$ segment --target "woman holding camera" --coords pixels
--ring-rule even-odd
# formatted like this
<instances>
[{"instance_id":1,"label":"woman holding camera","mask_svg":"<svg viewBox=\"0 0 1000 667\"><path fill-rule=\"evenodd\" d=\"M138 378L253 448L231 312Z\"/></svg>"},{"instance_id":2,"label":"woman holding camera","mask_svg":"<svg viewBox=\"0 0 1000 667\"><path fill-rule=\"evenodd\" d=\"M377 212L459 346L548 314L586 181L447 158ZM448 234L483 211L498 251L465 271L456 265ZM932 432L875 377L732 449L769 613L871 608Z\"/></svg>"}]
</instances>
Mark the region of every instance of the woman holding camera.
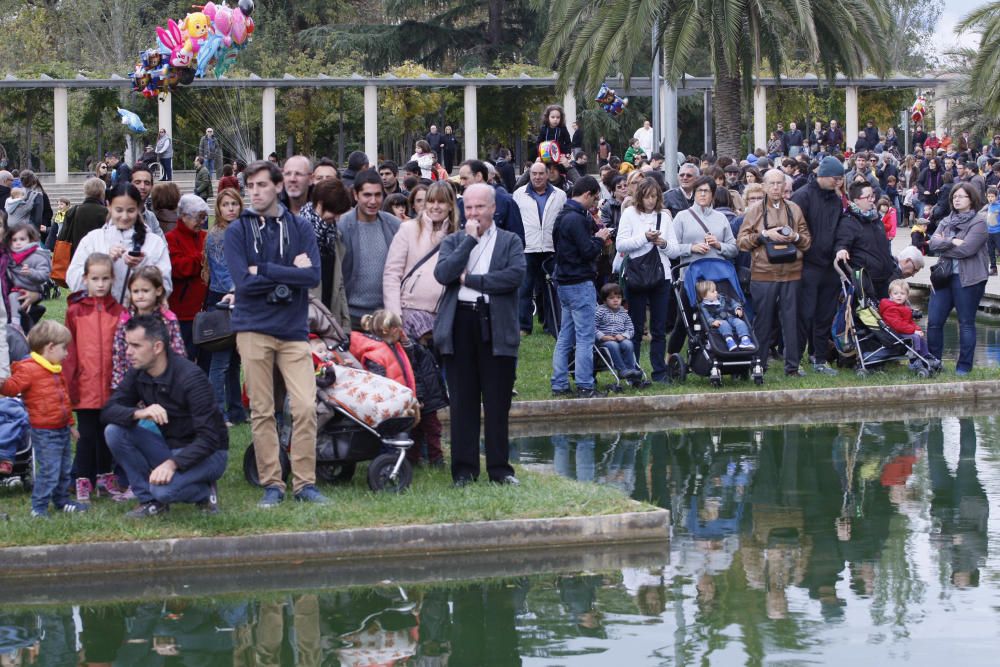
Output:
<instances>
[{"instance_id":1,"label":"woman holding camera","mask_svg":"<svg viewBox=\"0 0 1000 667\"><path fill-rule=\"evenodd\" d=\"M93 230L83 237L74 253L66 274L66 281L70 291L78 291L84 288L84 263L93 252L108 254L114 263L113 297L124 306L128 304L127 282L129 272L140 266L152 265L159 268L163 277L165 289L169 295L172 289L170 256L165 241L155 234L149 234L142 220L144 207L141 195L136 187L129 183L120 183L109 193L108 220L101 228Z\"/></svg>"}]
</instances>

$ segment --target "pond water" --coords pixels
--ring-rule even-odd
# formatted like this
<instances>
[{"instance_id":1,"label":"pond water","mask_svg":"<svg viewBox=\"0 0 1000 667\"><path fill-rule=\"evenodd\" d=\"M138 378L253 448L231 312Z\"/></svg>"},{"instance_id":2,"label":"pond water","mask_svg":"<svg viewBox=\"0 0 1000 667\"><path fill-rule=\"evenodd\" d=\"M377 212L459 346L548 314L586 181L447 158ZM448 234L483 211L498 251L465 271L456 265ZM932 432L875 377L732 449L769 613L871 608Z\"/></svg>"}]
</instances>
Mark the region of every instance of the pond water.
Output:
<instances>
[{"instance_id":1,"label":"pond water","mask_svg":"<svg viewBox=\"0 0 1000 667\"><path fill-rule=\"evenodd\" d=\"M797 665L802 664L995 665L1000 651L1000 421L992 417L945 418L918 421L523 437L514 443L519 466L545 468L579 480L616 486L628 495L672 510L671 541L636 563L585 572L542 571L514 577L464 581L459 565L440 582L335 588L325 578L291 591L274 591L251 580L246 593L177 596L104 604L77 599L74 603L0 607L0 664L227 665Z\"/></svg>"}]
</instances>

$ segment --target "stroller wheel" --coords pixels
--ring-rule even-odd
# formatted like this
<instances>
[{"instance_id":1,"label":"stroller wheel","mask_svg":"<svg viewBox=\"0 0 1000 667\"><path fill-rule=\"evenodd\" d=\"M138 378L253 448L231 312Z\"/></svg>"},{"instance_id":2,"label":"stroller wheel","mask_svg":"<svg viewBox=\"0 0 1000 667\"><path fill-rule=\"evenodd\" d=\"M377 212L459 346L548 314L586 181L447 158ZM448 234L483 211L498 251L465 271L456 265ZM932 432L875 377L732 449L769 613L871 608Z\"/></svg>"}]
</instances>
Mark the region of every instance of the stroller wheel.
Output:
<instances>
[{"instance_id":1,"label":"stroller wheel","mask_svg":"<svg viewBox=\"0 0 1000 667\"><path fill-rule=\"evenodd\" d=\"M858 368L856 371L856 376L859 378L865 378L869 376L870 372L866 369L862 368Z\"/></svg>"},{"instance_id":2,"label":"stroller wheel","mask_svg":"<svg viewBox=\"0 0 1000 667\"><path fill-rule=\"evenodd\" d=\"M402 452L378 455L368 466L368 483L371 490L398 493L403 491L409 487L412 481L413 471L411 464L404 458L401 463L397 475L393 479L392 472Z\"/></svg>"},{"instance_id":3,"label":"stroller wheel","mask_svg":"<svg viewBox=\"0 0 1000 667\"><path fill-rule=\"evenodd\" d=\"M685 382L687 374L687 367L683 359L680 354L674 353L667 356L666 367L667 375L671 382Z\"/></svg>"},{"instance_id":4,"label":"stroller wheel","mask_svg":"<svg viewBox=\"0 0 1000 667\"><path fill-rule=\"evenodd\" d=\"M252 443L246 449L243 459L243 469L245 478L252 486L260 486L259 474L257 466L254 442ZM279 447L279 460L281 468L282 479L287 479L290 474L290 462L287 451L283 447Z\"/></svg>"},{"instance_id":5,"label":"stroller wheel","mask_svg":"<svg viewBox=\"0 0 1000 667\"><path fill-rule=\"evenodd\" d=\"M921 368L916 371L916 375L922 379L926 379L930 377L930 371L926 368Z\"/></svg>"},{"instance_id":6,"label":"stroller wheel","mask_svg":"<svg viewBox=\"0 0 1000 667\"><path fill-rule=\"evenodd\" d=\"M333 463L329 464L323 463L318 463L316 467L316 475L318 480L328 484L334 485L345 484L351 481L356 469L356 463Z\"/></svg>"}]
</instances>

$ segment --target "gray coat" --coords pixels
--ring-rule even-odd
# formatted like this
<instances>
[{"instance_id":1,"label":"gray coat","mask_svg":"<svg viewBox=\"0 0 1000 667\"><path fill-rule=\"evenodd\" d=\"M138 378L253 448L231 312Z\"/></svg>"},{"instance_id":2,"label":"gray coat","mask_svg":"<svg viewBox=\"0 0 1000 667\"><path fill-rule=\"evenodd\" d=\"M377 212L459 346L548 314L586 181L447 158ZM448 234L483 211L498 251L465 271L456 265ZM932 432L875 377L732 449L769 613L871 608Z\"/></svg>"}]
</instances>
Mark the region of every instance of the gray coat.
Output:
<instances>
[{"instance_id":1,"label":"gray coat","mask_svg":"<svg viewBox=\"0 0 1000 667\"><path fill-rule=\"evenodd\" d=\"M354 258L364 254L364 249L360 247L358 228L359 222L357 218L357 207L341 216L337 223L337 228L345 249L342 266L342 276L345 293L349 304L354 285L355 275L355 265ZM397 217L385 212L379 212L377 224L381 226L385 238L387 251L391 245L392 240L399 228L401 222Z\"/></svg>"},{"instance_id":2,"label":"gray coat","mask_svg":"<svg viewBox=\"0 0 1000 667\"><path fill-rule=\"evenodd\" d=\"M929 249L940 257L949 258L958 264L959 279L963 288L975 285L988 279L989 256L987 243L988 237L984 214L970 212L965 214L952 213L941 221L935 233L929 241ZM952 242L953 237L965 240L961 246L955 246Z\"/></svg>"},{"instance_id":3,"label":"gray coat","mask_svg":"<svg viewBox=\"0 0 1000 667\"><path fill-rule=\"evenodd\" d=\"M496 240L488 273L466 275L466 286L489 295L490 303L492 350L494 356L517 356L520 337L518 322L518 292L526 272L526 263L521 242L516 234L498 228ZM459 230L443 239L434 273L435 278L446 288L440 304L434 330L434 342L441 354L449 355L454 353L453 329L461 275L465 270L471 253L479 241Z\"/></svg>"}]
</instances>

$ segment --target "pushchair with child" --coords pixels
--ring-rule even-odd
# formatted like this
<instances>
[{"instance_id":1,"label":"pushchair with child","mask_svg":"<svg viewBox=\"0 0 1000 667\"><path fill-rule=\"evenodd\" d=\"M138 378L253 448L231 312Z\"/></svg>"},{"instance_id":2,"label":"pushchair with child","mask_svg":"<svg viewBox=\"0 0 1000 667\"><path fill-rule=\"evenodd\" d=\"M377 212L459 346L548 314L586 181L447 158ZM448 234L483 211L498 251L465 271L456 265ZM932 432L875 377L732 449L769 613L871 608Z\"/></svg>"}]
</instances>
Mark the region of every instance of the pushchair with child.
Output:
<instances>
[{"instance_id":1,"label":"pushchair with child","mask_svg":"<svg viewBox=\"0 0 1000 667\"><path fill-rule=\"evenodd\" d=\"M22 400L14 398L0 398L0 444L5 445L11 457L13 469L9 475L0 476L0 488L23 488L30 487L33 473L33 456L30 438L30 430L27 412ZM30 349L18 322L11 322L6 327L6 337L9 361L13 362L29 357Z\"/></svg>"},{"instance_id":2,"label":"pushchair with child","mask_svg":"<svg viewBox=\"0 0 1000 667\"><path fill-rule=\"evenodd\" d=\"M752 378L757 385L763 384L764 373L759 346L751 327L749 335L753 343L753 348L729 350L720 334L707 323L699 307L696 286L699 281L711 280L715 282L718 292L742 305L747 322L752 320L752 312L742 290L736 269L730 261L717 258L702 258L688 263L682 262L671 266L672 283L679 309L680 317L688 336L687 359L678 353L670 354L667 359L667 373L671 381L684 382L689 371L703 377L708 377L715 388L721 386L723 375L730 375L744 380ZM683 280L679 277L685 268Z\"/></svg>"},{"instance_id":3,"label":"pushchair with child","mask_svg":"<svg viewBox=\"0 0 1000 667\"><path fill-rule=\"evenodd\" d=\"M839 358L838 363L843 366L850 365L853 358L856 362L856 373L862 377L890 362L907 360L910 370L924 379L941 370L941 362L930 355L922 355L906 337L892 330L881 317L871 281L863 268L856 269L843 262L839 262L834 265L840 277L841 288L837 310L832 327L832 334Z\"/></svg>"},{"instance_id":4,"label":"pushchair with child","mask_svg":"<svg viewBox=\"0 0 1000 667\"><path fill-rule=\"evenodd\" d=\"M368 483L371 490L403 491L412 483L413 468L405 458L406 451L413 443L407 432L415 425L416 401L410 389L386 378L364 371L349 351L349 339L327 308L317 298L310 298L309 329L325 344L331 362L322 366L333 370L321 373L318 379L316 405L317 417L316 476L319 481L332 484L343 484L352 480L358 462L368 461ZM286 417L279 431L279 457L283 478L290 474L291 420ZM252 484L259 485L255 450L252 442L243 457L244 477Z\"/></svg>"}]
</instances>

